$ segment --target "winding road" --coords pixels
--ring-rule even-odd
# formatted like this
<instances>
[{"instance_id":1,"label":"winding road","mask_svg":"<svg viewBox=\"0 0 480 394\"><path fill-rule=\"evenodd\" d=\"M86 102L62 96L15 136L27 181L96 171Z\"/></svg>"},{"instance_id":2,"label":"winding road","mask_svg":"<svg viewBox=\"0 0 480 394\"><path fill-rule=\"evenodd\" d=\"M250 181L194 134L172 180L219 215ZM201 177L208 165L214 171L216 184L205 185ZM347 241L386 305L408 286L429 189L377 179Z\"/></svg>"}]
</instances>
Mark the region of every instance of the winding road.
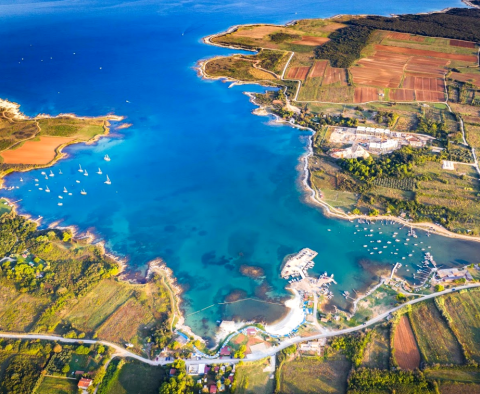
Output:
<instances>
[{"instance_id":1,"label":"winding road","mask_svg":"<svg viewBox=\"0 0 480 394\"><path fill-rule=\"evenodd\" d=\"M318 339L332 337L347 334L361 330L380 322L393 313L401 309L407 305L410 305L430 299L459 290L480 287L480 283L460 286L453 289L449 289L420 297L409 301L402 304L369 320L362 325L335 331L330 331L305 337L296 337L285 339L277 346L272 347L263 352L248 355L243 361L255 361L274 355L281 350L289 346L303 342ZM164 365L171 363L171 361L161 360L151 360L136 354L116 344L106 341L101 340L75 339L64 338L56 335L38 334L30 334L0 333L0 338L21 339L33 339L48 340L65 343L101 344L112 348L116 351L112 357L129 357L153 366ZM243 360L230 358L218 358L210 359L203 358L199 359L191 359L185 360L186 365L225 363L237 363Z\"/></svg>"}]
</instances>

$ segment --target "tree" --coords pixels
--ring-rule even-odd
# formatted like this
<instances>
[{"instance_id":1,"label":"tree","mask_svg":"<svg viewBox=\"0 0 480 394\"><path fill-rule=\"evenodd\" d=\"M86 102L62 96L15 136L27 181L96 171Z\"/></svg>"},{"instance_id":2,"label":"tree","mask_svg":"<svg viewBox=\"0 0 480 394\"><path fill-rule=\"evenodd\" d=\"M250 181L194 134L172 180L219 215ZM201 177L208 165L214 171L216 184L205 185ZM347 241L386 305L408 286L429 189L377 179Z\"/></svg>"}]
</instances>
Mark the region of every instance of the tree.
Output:
<instances>
[{"instance_id":1,"label":"tree","mask_svg":"<svg viewBox=\"0 0 480 394\"><path fill-rule=\"evenodd\" d=\"M354 208L356 209L353 209L352 213L355 215L360 215L361 213L361 212L358 208Z\"/></svg>"},{"instance_id":2,"label":"tree","mask_svg":"<svg viewBox=\"0 0 480 394\"><path fill-rule=\"evenodd\" d=\"M62 240L63 242L67 242L72 238L72 234L68 231L64 231L66 232L63 232L63 236Z\"/></svg>"},{"instance_id":3,"label":"tree","mask_svg":"<svg viewBox=\"0 0 480 394\"><path fill-rule=\"evenodd\" d=\"M376 209L372 209L371 211L370 209L369 216L377 216L379 215L379 211Z\"/></svg>"},{"instance_id":4,"label":"tree","mask_svg":"<svg viewBox=\"0 0 480 394\"><path fill-rule=\"evenodd\" d=\"M236 358L240 358L241 359L245 358L246 347L245 345L241 345L239 348L239 350L234 353L234 357Z\"/></svg>"},{"instance_id":5,"label":"tree","mask_svg":"<svg viewBox=\"0 0 480 394\"><path fill-rule=\"evenodd\" d=\"M56 344L53 349L53 352L56 353L60 353L62 350L62 346L60 344Z\"/></svg>"},{"instance_id":6,"label":"tree","mask_svg":"<svg viewBox=\"0 0 480 394\"><path fill-rule=\"evenodd\" d=\"M444 290L444 286L439 284L437 284L434 289L435 289L436 292L439 292Z\"/></svg>"},{"instance_id":7,"label":"tree","mask_svg":"<svg viewBox=\"0 0 480 394\"><path fill-rule=\"evenodd\" d=\"M400 293L398 293L396 297L396 299L400 302L404 302L406 300L406 296L404 294Z\"/></svg>"},{"instance_id":8,"label":"tree","mask_svg":"<svg viewBox=\"0 0 480 394\"><path fill-rule=\"evenodd\" d=\"M70 371L70 366L67 364L65 364L62 369L62 372L66 374Z\"/></svg>"}]
</instances>

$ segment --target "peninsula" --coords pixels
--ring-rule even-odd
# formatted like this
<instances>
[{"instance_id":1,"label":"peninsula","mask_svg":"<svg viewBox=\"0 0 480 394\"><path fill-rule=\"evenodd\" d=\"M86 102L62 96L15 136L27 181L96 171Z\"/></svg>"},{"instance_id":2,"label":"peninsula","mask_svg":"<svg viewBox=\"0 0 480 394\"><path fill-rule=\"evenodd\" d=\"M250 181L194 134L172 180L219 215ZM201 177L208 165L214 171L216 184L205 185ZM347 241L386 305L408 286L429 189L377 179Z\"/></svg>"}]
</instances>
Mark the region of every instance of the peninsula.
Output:
<instances>
[{"instance_id":1,"label":"peninsula","mask_svg":"<svg viewBox=\"0 0 480 394\"><path fill-rule=\"evenodd\" d=\"M276 115L277 120L312 130L311 151L307 158L307 183L318 202L331 214L348 219L365 217L397 220L445 235L466 236L475 240L480 233L480 216L478 206L480 199L480 172L476 151L480 145L480 72L479 67L480 9L451 9L444 12L393 17L361 16L341 16L329 19L312 19L295 21L284 26L268 25L237 26L226 32L207 37L205 43L253 51L254 55L234 55L209 59L200 63L201 74L207 78L222 78L239 83L253 83L278 87L277 91L251 95L253 101L261 107L256 113Z\"/></svg>"}]
</instances>

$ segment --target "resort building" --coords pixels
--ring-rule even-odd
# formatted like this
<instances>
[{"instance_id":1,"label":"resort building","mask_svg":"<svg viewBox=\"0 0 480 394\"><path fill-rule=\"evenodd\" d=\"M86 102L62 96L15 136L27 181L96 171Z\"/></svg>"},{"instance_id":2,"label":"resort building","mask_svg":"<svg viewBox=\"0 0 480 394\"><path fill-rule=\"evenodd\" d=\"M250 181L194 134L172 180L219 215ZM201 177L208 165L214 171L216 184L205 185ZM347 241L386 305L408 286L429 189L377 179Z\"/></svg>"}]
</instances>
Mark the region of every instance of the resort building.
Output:
<instances>
[{"instance_id":1,"label":"resort building","mask_svg":"<svg viewBox=\"0 0 480 394\"><path fill-rule=\"evenodd\" d=\"M205 374L205 372L206 364L198 364L196 365L190 365L188 369L188 374L191 375L201 375Z\"/></svg>"},{"instance_id":2,"label":"resort building","mask_svg":"<svg viewBox=\"0 0 480 394\"><path fill-rule=\"evenodd\" d=\"M370 142L368 145L368 149L373 152L380 153L385 153L390 152L398 148L398 143L396 140L392 139L386 139L386 140L378 142Z\"/></svg>"},{"instance_id":3,"label":"resort building","mask_svg":"<svg viewBox=\"0 0 480 394\"><path fill-rule=\"evenodd\" d=\"M362 146L356 143L349 147L345 149L330 149L329 153L331 157L339 159L355 159L362 158L367 159L370 155Z\"/></svg>"},{"instance_id":4,"label":"resort building","mask_svg":"<svg viewBox=\"0 0 480 394\"><path fill-rule=\"evenodd\" d=\"M474 279L469 272L465 269L461 270L457 268L451 268L447 269L442 269L437 271L436 276L436 282L446 283L451 282L457 280L465 279L467 281L471 281Z\"/></svg>"}]
</instances>

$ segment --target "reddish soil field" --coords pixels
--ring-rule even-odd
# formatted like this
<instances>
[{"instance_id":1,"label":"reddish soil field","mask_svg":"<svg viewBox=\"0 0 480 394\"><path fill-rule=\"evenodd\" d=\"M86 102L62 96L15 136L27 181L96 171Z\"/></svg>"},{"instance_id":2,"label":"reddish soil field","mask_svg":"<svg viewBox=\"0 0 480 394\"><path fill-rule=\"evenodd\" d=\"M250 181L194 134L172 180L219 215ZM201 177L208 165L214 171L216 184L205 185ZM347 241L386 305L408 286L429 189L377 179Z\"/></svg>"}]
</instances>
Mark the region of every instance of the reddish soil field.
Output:
<instances>
[{"instance_id":1,"label":"reddish soil field","mask_svg":"<svg viewBox=\"0 0 480 394\"><path fill-rule=\"evenodd\" d=\"M390 99L396 101L400 101L404 102L405 101L415 101L414 90L408 89L395 89L390 91Z\"/></svg>"},{"instance_id":2,"label":"reddish soil field","mask_svg":"<svg viewBox=\"0 0 480 394\"><path fill-rule=\"evenodd\" d=\"M310 73L309 77L322 77L328 64L328 61L326 60L324 61L317 61L312 68L312 72Z\"/></svg>"},{"instance_id":3,"label":"reddish soil field","mask_svg":"<svg viewBox=\"0 0 480 394\"><path fill-rule=\"evenodd\" d=\"M396 328L395 333L394 340L395 358L399 366L403 369L412 370L419 367L420 363L420 355L414 335L409 321L406 315L403 315L400 320Z\"/></svg>"},{"instance_id":4,"label":"reddish soil field","mask_svg":"<svg viewBox=\"0 0 480 394\"><path fill-rule=\"evenodd\" d=\"M371 85L390 88L399 87L405 65L409 59L409 57L401 54L396 54L382 51L378 51L371 57L364 58L358 61L359 66L350 68L353 78L354 84Z\"/></svg>"},{"instance_id":5,"label":"reddish soil field","mask_svg":"<svg viewBox=\"0 0 480 394\"><path fill-rule=\"evenodd\" d=\"M473 42L463 41L459 40L455 40L451 39L449 43L451 47L452 46L467 48L475 48L475 43Z\"/></svg>"},{"instance_id":6,"label":"reddish soil field","mask_svg":"<svg viewBox=\"0 0 480 394\"><path fill-rule=\"evenodd\" d=\"M463 61L468 62L477 63L477 56L471 55L454 54L418 49L407 48L391 46L379 45L375 45L375 49L378 50L390 52L410 55L425 56L438 58L445 59Z\"/></svg>"},{"instance_id":7,"label":"reddish soil field","mask_svg":"<svg viewBox=\"0 0 480 394\"><path fill-rule=\"evenodd\" d=\"M329 41L329 38L324 37L306 36L302 36L301 40L293 42L293 44L296 44L310 46L318 46L322 45L328 41Z\"/></svg>"},{"instance_id":8,"label":"reddish soil field","mask_svg":"<svg viewBox=\"0 0 480 394\"><path fill-rule=\"evenodd\" d=\"M452 72L449 76L449 78L459 81L466 82L471 82L478 86L480 86L480 74L466 73L460 73Z\"/></svg>"},{"instance_id":9,"label":"reddish soil field","mask_svg":"<svg viewBox=\"0 0 480 394\"><path fill-rule=\"evenodd\" d=\"M326 69L324 79L322 85L326 85L334 83L340 83L342 86L347 85L347 70L342 68L335 68L328 66Z\"/></svg>"},{"instance_id":10,"label":"reddish soil field","mask_svg":"<svg viewBox=\"0 0 480 394\"><path fill-rule=\"evenodd\" d=\"M416 56L411 58L408 62L406 67L406 71L416 73L435 74L435 76L442 76L446 74L445 66L449 64L449 60L420 57Z\"/></svg>"},{"instance_id":11,"label":"reddish soil field","mask_svg":"<svg viewBox=\"0 0 480 394\"><path fill-rule=\"evenodd\" d=\"M1 155L4 159L4 163L11 164L47 164L55 158L55 150L60 146L75 139L71 137L63 137L43 136L37 141L27 141L19 148L2 152Z\"/></svg>"},{"instance_id":12,"label":"reddish soil field","mask_svg":"<svg viewBox=\"0 0 480 394\"><path fill-rule=\"evenodd\" d=\"M443 92L426 91L420 90L415 90L415 94L417 102L418 101L438 102L442 102L445 101L445 96Z\"/></svg>"},{"instance_id":13,"label":"reddish soil field","mask_svg":"<svg viewBox=\"0 0 480 394\"><path fill-rule=\"evenodd\" d=\"M407 75L403 83L403 87L406 89L412 89L419 90L440 92L444 92L445 90L444 80L440 78L435 78L419 76Z\"/></svg>"},{"instance_id":14,"label":"reddish soil field","mask_svg":"<svg viewBox=\"0 0 480 394\"><path fill-rule=\"evenodd\" d=\"M377 88L367 87L356 87L355 89L354 98L354 102L357 103L362 103L371 101L375 101L379 100L379 94L378 96L379 91Z\"/></svg>"},{"instance_id":15,"label":"reddish soil field","mask_svg":"<svg viewBox=\"0 0 480 394\"><path fill-rule=\"evenodd\" d=\"M311 67L291 67L288 72L287 74L287 78L292 79L296 79L305 80L306 77L310 68Z\"/></svg>"},{"instance_id":16,"label":"reddish soil field","mask_svg":"<svg viewBox=\"0 0 480 394\"><path fill-rule=\"evenodd\" d=\"M388 34L387 38L389 38L395 40L409 41L420 42L424 42L425 38L426 37L418 36L413 36L407 33L403 33L396 32Z\"/></svg>"}]
</instances>

